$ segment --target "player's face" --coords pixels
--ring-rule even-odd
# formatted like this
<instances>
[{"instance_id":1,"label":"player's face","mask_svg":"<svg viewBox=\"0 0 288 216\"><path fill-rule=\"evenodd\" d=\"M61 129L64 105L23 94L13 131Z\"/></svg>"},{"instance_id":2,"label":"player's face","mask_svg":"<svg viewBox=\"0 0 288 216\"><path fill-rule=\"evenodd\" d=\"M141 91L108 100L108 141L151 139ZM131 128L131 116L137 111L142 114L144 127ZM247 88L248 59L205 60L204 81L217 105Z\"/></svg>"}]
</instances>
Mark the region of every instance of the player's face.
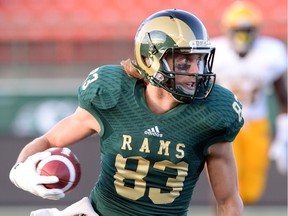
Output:
<instances>
[{"instance_id":1,"label":"player's face","mask_svg":"<svg viewBox=\"0 0 288 216\"><path fill-rule=\"evenodd\" d=\"M249 27L245 28L238 28L230 29L228 32L228 38L229 38L234 49L241 57L243 57L247 54L251 47L257 36L257 29L252 27Z\"/></svg>"},{"instance_id":2,"label":"player's face","mask_svg":"<svg viewBox=\"0 0 288 216\"><path fill-rule=\"evenodd\" d=\"M182 90L184 93L193 95L195 91L196 82L196 78L195 75L198 74L203 74L204 68L204 55L200 54L189 54L175 53L174 61L171 54L166 57L166 61L169 67L172 71L175 71L175 78L176 86L177 88Z\"/></svg>"}]
</instances>

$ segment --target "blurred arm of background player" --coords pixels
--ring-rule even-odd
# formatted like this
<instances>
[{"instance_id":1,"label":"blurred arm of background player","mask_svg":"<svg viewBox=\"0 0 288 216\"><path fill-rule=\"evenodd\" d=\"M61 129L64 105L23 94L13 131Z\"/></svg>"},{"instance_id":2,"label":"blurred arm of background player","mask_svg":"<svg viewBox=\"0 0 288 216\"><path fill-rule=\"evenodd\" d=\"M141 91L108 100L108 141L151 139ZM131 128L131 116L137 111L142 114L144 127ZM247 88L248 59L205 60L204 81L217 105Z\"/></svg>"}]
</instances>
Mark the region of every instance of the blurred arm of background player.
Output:
<instances>
[{"instance_id":1,"label":"blurred arm of background player","mask_svg":"<svg viewBox=\"0 0 288 216\"><path fill-rule=\"evenodd\" d=\"M288 147L288 140L287 135L288 129L288 125L287 102L287 81L287 73L283 76L282 76L273 83L275 92L278 98L277 98L279 102L279 113L277 117L276 118L275 134L274 139L271 145L270 152L270 158L276 162L276 166L279 172L284 175L287 174L287 169Z\"/></svg>"}]
</instances>

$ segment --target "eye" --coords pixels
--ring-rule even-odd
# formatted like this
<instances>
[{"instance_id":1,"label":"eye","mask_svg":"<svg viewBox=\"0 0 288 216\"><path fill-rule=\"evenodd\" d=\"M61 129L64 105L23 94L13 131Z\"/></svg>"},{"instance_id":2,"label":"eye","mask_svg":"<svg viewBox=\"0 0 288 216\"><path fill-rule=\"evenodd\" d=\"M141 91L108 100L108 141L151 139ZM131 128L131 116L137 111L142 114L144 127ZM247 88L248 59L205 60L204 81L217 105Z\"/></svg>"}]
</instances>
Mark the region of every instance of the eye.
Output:
<instances>
[{"instance_id":1,"label":"eye","mask_svg":"<svg viewBox=\"0 0 288 216\"><path fill-rule=\"evenodd\" d=\"M191 65L189 64L184 63L182 64L176 64L175 68L181 71L186 71L190 69Z\"/></svg>"},{"instance_id":2,"label":"eye","mask_svg":"<svg viewBox=\"0 0 288 216\"><path fill-rule=\"evenodd\" d=\"M175 64L175 69L179 71L188 71L191 67L192 64L191 59L187 58L190 56L183 55L182 56L178 56L180 57L176 59Z\"/></svg>"}]
</instances>

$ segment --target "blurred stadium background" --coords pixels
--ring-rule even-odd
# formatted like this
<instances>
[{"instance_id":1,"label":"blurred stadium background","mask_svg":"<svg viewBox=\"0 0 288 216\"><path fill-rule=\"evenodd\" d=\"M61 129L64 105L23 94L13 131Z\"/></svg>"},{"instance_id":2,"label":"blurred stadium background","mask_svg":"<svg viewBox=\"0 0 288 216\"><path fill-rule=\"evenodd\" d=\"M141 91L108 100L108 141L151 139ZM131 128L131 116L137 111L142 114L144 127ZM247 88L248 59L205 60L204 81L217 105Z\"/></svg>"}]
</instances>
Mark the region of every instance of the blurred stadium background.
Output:
<instances>
[{"instance_id":1,"label":"blurred stadium background","mask_svg":"<svg viewBox=\"0 0 288 216\"><path fill-rule=\"evenodd\" d=\"M67 205L87 195L99 173L99 161L98 136L92 137L84 141L85 145L77 145L72 147L80 158L83 170L82 180L79 186L63 200L57 202L40 199L18 189L11 184L8 179L8 174L21 148L34 137L46 131L60 119L73 112L77 104L77 89L90 71L100 65L109 63L116 64L129 57L133 59L133 38L140 23L148 16L158 10L170 8L176 8L188 10L198 16L203 21L212 37L221 34L219 21L224 8L233 0L152 0L35 0L0 0L0 157L0 171L1 175L0 194L0 215L27 215L31 210L48 206L62 206ZM267 188L261 201L254 207L247 207L247 215L277 216L287 215L287 176L281 176L275 168L275 164L271 163ZM253 0L264 11L263 33L280 39L287 44L287 0ZM210 202L210 190L204 172L196 189L195 194L191 207L196 215L211 215ZM277 108L277 103L274 99L272 90L271 96L271 119L273 122L273 113ZM256 209L264 209L257 213Z\"/></svg>"}]
</instances>

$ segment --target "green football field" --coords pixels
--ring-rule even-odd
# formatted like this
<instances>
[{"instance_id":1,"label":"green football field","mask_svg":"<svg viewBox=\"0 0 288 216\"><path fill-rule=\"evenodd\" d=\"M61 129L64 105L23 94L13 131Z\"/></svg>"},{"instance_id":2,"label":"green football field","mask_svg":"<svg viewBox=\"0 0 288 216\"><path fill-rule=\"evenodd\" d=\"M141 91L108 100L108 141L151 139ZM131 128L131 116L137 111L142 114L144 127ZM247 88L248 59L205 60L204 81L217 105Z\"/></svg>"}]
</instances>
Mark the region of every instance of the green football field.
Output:
<instances>
[{"instance_id":1,"label":"green football field","mask_svg":"<svg viewBox=\"0 0 288 216\"><path fill-rule=\"evenodd\" d=\"M256 206L258 207L246 207L244 216L287 216L287 207L283 206L264 206L266 207L260 206L262 207ZM29 216L31 211L34 210L38 209L40 207L20 207L15 206L7 207L1 206L0 209L0 215L3 216ZM211 207L203 207L192 206L190 210L188 215L191 216L214 216ZM63 208L59 207L57 207L61 210Z\"/></svg>"}]
</instances>

